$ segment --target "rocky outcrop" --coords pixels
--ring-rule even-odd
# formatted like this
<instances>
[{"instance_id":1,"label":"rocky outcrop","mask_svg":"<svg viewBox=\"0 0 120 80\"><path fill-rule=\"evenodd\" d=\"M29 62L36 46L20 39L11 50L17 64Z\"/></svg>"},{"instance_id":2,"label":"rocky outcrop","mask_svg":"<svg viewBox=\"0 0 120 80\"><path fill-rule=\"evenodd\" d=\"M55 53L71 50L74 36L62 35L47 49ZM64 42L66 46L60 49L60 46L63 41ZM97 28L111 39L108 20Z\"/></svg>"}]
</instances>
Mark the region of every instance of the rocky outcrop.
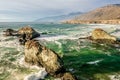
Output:
<instances>
[{"instance_id":1,"label":"rocky outcrop","mask_svg":"<svg viewBox=\"0 0 120 80\"><path fill-rule=\"evenodd\" d=\"M72 77L72 78L68 80L76 80L72 75L71 73L70 75L70 72L68 77L68 73L66 73L66 71L64 67L64 64L62 60L58 55L57 53L50 49L46 48L46 47L41 45L38 41L32 40L30 40L26 42L25 45L25 60L28 64L29 63L33 65L36 65L44 67L48 74L49 74L55 77L61 77L62 79L63 80L67 80L68 78L69 76ZM66 77L67 79L65 79Z\"/></svg>"},{"instance_id":2,"label":"rocky outcrop","mask_svg":"<svg viewBox=\"0 0 120 80\"><path fill-rule=\"evenodd\" d=\"M7 36L17 36L19 39L20 44L23 44L24 45L27 40L30 40L40 36L40 34L34 30L34 29L29 26L24 26L26 27L23 27L17 31L16 31L12 29L6 29L4 32L3 30L4 34L2 35Z\"/></svg>"},{"instance_id":3,"label":"rocky outcrop","mask_svg":"<svg viewBox=\"0 0 120 80\"><path fill-rule=\"evenodd\" d=\"M28 40L31 40L32 39L40 36L41 35L32 28L28 26L24 26L26 27L22 27L22 28L18 30L19 40L19 42L22 44L26 44L24 43Z\"/></svg>"},{"instance_id":4,"label":"rocky outcrop","mask_svg":"<svg viewBox=\"0 0 120 80\"><path fill-rule=\"evenodd\" d=\"M68 72L64 73L64 74L61 78L61 80L77 80L71 73Z\"/></svg>"},{"instance_id":5,"label":"rocky outcrop","mask_svg":"<svg viewBox=\"0 0 120 80\"><path fill-rule=\"evenodd\" d=\"M6 29L4 32L3 30L4 34L2 35L7 36L17 36L17 31L16 31L12 29Z\"/></svg>"},{"instance_id":6,"label":"rocky outcrop","mask_svg":"<svg viewBox=\"0 0 120 80\"><path fill-rule=\"evenodd\" d=\"M57 55L58 54L53 51L49 49L48 49L40 44L38 43L40 42L33 40L29 40L31 41L27 41L25 44L25 61L31 64L36 64L40 66L41 65L46 68L46 70L49 74L54 75L58 73L60 73L58 72L64 70L63 66L63 62L61 58Z\"/></svg>"},{"instance_id":7,"label":"rocky outcrop","mask_svg":"<svg viewBox=\"0 0 120 80\"><path fill-rule=\"evenodd\" d=\"M100 28L98 28L94 30L93 29L91 37L88 39L90 39L99 43L108 43L109 45L109 43L113 44L117 42L117 38L116 37L109 34L107 32Z\"/></svg>"}]
</instances>

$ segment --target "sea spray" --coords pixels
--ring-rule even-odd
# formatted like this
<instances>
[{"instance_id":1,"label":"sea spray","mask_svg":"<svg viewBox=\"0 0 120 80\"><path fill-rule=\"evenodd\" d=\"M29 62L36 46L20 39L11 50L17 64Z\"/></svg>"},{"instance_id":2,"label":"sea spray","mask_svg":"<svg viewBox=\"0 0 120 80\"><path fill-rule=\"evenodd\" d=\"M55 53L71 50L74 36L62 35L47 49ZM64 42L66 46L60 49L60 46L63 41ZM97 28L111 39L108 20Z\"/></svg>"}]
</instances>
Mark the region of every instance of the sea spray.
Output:
<instances>
[{"instance_id":1,"label":"sea spray","mask_svg":"<svg viewBox=\"0 0 120 80\"><path fill-rule=\"evenodd\" d=\"M41 68L38 73L34 73L30 74L23 79L26 80L37 80L44 79L47 74L47 71L46 73L45 68Z\"/></svg>"}]
</instances>

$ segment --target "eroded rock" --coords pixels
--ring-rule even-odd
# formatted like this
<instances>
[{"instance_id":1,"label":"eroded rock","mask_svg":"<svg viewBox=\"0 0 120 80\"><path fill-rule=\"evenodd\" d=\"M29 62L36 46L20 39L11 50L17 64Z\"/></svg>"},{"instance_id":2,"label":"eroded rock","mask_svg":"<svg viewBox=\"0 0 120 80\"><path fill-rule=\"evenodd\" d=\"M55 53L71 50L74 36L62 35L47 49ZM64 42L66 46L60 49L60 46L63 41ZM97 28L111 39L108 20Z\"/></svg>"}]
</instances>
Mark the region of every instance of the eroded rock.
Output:
<instances>
[{"instance_id":1,"label":"eroded rock","mask_svg":"<svg viewBox=\"0 0 120 80\"><path fill-rule=\"evenodd\" d=\"M92 34L90 38L94 41L98 42L99 43L112 43L112 44L116 43L117 39L116 37L109 34L107 32L100 28L95 29L93 32L92 30Z\"/></svg>"},{"instance_id":2,"label":"eroded rock","mask_svg":"<svg viewBox=\"0 0 120 80\"><path fill-rule=\"evenodd\" d=\"M26 27L22 27L22 28L18 30L19 40L19 41L21 44L25 44L26 41L29 40L33 39L40 36L40 34L34 30L34 29L29 26L24 26Z\"/></svg>"},{"instance_id":3,"label":"eroded rock","mask_svg":"<svg viewBox=\"0 0 120 80\"><path fill-rule=\"evenodd\" d=\"M28 40L25 44L25 62L30 63L28 64L36 65L36 64L41 67L41 66L44 67L48 74L49 74L57 78L61 78L61 80L77 80L70 72L66 72L66 69L64 68L64 64L62 60L58 55L57 53L52 50L47 48L39 43L38 41L34 40Z\"/></svg>"},{"instance_id":4,"label":"eroded rock","mask_svg":"<svg viewBox=\"0 0 120 80\"><path fill-rule=\"evenodd\" d=\"M69 72L68 72L64 73L64 74L61 78L61 80L78 80Z\"/></svg>"},{"instance_id":5,"label":"eroded rock","mask_svg":"<svg viewBox=\"0 0 120 80\"><path fill-rule=\"evenodd\" d=\"M32 40L30 40L26 42L25 45L25 61L31 64L36 64L40 66L41 64L44 68L45 66L46 71L51 75L56 75L61 72L64 71L63 65L63 61L62 60L58 55L58 54L53 51L54 50L49 49L44 46L42 46L38 41Z\"/></svg>"}]
</instances>

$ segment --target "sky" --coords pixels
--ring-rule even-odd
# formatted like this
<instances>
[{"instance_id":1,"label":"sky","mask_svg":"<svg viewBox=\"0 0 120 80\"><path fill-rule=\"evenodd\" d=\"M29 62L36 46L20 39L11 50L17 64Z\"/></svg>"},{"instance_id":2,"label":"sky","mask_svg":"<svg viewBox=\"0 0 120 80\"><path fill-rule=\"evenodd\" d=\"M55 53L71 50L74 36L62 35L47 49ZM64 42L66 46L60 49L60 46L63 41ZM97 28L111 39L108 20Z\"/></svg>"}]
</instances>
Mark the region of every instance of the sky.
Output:
<instances>
[{"instance_id":1,"label":"sky","mask_svg":"<svg viewBox=\"0 0 120 80\"><path fill-rule=\"evenodd\" d=\"M87 12L99 7L104 6L108 4L120 4L120 0L0 0L0 22L30 22L40 18L46 17L59 15L66 14L74 12Z\"/></svg>"}]
</instances>

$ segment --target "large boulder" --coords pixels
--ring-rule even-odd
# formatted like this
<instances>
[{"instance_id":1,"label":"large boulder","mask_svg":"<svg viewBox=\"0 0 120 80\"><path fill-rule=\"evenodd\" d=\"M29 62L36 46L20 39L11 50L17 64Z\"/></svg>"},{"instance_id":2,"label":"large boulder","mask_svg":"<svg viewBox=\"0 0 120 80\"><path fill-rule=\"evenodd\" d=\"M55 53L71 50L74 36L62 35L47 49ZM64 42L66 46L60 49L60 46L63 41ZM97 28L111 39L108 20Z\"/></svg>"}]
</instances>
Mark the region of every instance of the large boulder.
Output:
<instances>
[{"instance_id":1,"label":"large boulder","mask_svg":"<svg viewBox=\"0 0 120 80\"><path fill-rule=\"evenodd\" d=\"M54 50L49 49L44 46L42 46L38 41L32 40L30 40L26 42L25 45L25 61L31 64L37 64L39 66L43 65L41 66L45 67L46 71L51 75L56 75L63 71L64 71L63 65L63 61L62 60L58 55L58 54L53 51Z\"/></svg>"},{"instance_id":2,"label":"large boulder","mask_svg":"<svg viewBox=\"0 0 120 80\"><path fill-rule=\"evenodd\" d=\"M12 29L6 29L4 32L3 30L4 34L2 35L7 36L16 36L17 35L17 31L16 31Z\"/></svg>"},{"instance_id":3,"label":"large boulder","mask_svg":"<svg viewBox=\"0 0 120 80\"><path fill-rule=\"evenodd\" d=\"M111 44L116 43L117 39L116 37L109 34L107 32L100 28L97 28L93 31L92 32L91 38L94 42L95 41L99 43L113 43Z\"/></svg>"},{"instance_id":4,"label":"large boulder","mask_svg":"<svg viewBox=\"0 0 120 80\"><path fill-rule=\"evenodd\" d=\"M19 40L19 42L22 44L26 44L24 43L28 40L31 40L35 38L40 36L40 34L34 30L34 29L29 26L24 26L26 27L22 27L22 28L18 30Z\"/></svg>"},{"instance_id":5,"label":"large boulder","mask_svg":"<svg viewBox=\"0 0 120 80\"><path fill-rule=\"evenodd\" d=\"M33 65L37 65L41 67L41 66L44 67L48 74L52 75L52 76L61 78L61 80L77 80L70 72L66 72L66 69L64 68L64 64L62 60L57 53L50 49L46 48L46 47L41 45L38 41L34 40L28 40L25 44L25 62L26 62Z\"/></svg>"}]
</instances>

